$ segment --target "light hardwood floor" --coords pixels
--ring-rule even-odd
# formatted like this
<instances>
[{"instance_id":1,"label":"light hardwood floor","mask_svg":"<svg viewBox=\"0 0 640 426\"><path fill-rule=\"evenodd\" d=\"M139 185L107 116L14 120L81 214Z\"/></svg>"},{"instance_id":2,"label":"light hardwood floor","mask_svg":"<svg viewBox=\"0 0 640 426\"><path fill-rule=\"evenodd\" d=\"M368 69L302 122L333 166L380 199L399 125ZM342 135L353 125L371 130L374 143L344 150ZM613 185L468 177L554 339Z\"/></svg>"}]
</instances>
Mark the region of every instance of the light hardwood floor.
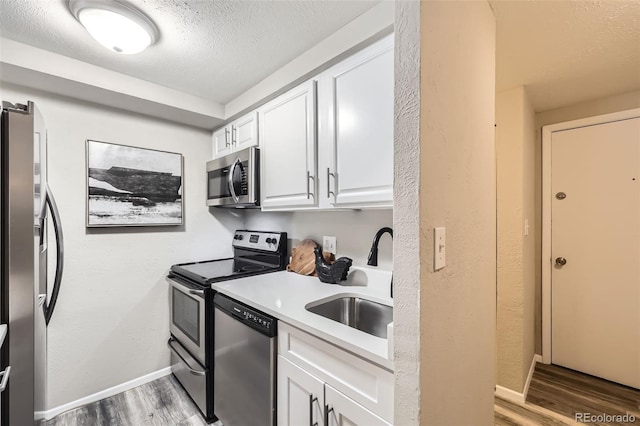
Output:
<instances>
[{"instance_id":1,"label":"light hardwood floor","mask_svg":"<svg viewBox=\"0 0 640 426\"><path fill-rule=\"evenodd\" d=\"M574 421L576 413L587 412L595 415L606 414L612 415L629 413L635 417L635 422L627 424L640 426L640 391L557 366L538 364L532 379L526 403L522 405L496 398L494 408L494 424L502 426L554 426L583 424ZM152 382L111 397L62 414L40 425L45 426L135 426L142 425L165 426L205 426L206 422L195 405L171 374ZM621 425L624 423L602 422L593 425ZM223 426L219 421L211 426Z\"/></svg>"},{"instance_id":2,"label":"light hardwood floor","mask_svg":"<svg viewBox=\"0 0 640 426\"><path fill-rule=\"evenodd\" d=\"M173 376L169 375L133 389L61 414L53 419L42 423L41 426L140 426L144 425L161 426L203 426L207 424L196 406ZM218 422L210 426L223 426Z\"/></svg>"},{"instance_id":3,"label":"light hardwood floor","mask_svg":"<svg viewBox=\"0 0 640 426\"><path fill-rule=\"evenodd\" d=\"M584 424L576 421L576 413L589 413L595 416L599 416L604 414L612 416L627 414L635 418L633 422L624 423L614 421L589 423L595 425L640 425L640 390L631 388L558 366L553 365L537 364L528 393L526 404L522 405L516 404L496 398L494 409L495 425L569 425Z\"/></svg>"}]
</instances>

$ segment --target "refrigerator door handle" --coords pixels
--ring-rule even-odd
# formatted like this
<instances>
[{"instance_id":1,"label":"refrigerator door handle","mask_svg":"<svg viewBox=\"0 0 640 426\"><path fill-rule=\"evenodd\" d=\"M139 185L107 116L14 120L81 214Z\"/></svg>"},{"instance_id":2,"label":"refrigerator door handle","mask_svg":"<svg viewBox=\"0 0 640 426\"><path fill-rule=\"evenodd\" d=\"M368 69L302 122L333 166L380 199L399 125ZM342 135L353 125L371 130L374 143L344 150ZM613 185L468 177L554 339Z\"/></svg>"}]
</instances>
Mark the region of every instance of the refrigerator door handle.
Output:
<instances>
[{"instance_id":1,"label":"refrigerator door handle","mask_svg":"<svg viewBox=\"0 0 640 426\"><path fill-rule=\"evenodd\" d=\"M46 199L47 195L45 189L45 195L44 193L45 200L42 204L41 209L39 215L39 227L38 231L40 236L39 241L40 253L42 253L46 250L45 241L46 231L47 209L47 204Z\"/></svg>"},{"instance_id":2,"label":"refrigerator door handle","mask_svg":"<svg viewBox=\"0 0 640 426\"><path fill-rule=\"evenodd\" d=\"M0 392L3 392L6 388L8 382L11 369L11 368L12 367L8 366L7 367L4 371L0 372L0 376L2 376L2 379L0 383Z\"/></svg>"},{"instance_id":3,"label":"refrigerator door handle","mask_svg":"<svg viewBox=\"0 0 640 426\"><path fill-rule=\"evenodd\" d=\"M45 188L46 203L51 211L56 241L56 267L53 288L49 302L44 304L43 307L46 325L48 325L52 316L57 300L60 288L63 270L64 258L64 251L62 227L59 212L52 193L48 185Z\"/></svg>"}]
</instances>

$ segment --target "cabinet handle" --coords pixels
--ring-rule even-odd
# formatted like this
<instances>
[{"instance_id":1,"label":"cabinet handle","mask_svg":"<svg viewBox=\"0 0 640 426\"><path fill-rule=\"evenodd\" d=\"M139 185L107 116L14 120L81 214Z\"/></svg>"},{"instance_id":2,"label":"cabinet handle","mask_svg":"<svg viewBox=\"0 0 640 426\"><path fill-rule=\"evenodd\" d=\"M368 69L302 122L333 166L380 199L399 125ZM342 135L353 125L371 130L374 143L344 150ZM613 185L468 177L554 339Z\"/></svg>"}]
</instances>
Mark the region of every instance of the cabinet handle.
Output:
<instances>
[{"instance_id":1,"label":"cabinet handle","mask_svg":"<svg viewBox=\"0 0 640 426\"><path fill-rule=\"evenodd\" d=\"M335 194L332 190L331 192L330 183L330 177L333 177L335 181L336 174L330 172L330 168L327 168L327 198L330 198L331 195L334 195L335 198Z\"/></svg>"},{"instance_id":2,"label":"cabinet handle","mask_svg":"<svg viewBox=\"0 0 640 426\"><path fill-rule=\"evenodd\" d=\"M314 408L314 403L318 401L318 398L313 396L313 394L309 394L309 412L310 426L318 426L318 422L314 422L313 420Z\"/></svg>"},{"instance_id":3,"label":"cabinet handle","mask_svg":"<svg viewBox=\"0 0 640 426\"><path fill-rule=\"evenodd\" d=\"M309 171L307 171L307 199L311 199L309 198L314 195L311 193L310 186L310 180L313 180L315 183L315 177L311 175Z\"/></svg>"},{"instance_id":4,"label":"cabinet handle","mask_svg":"<svg viewBox=\"0 0 640 426\"><path fill-rule=\"evenodd\" d=\"M234 124L232 127L232 145L237 145L237 128Z\"/></svg>"},{"instance_id":5,"label":"cabinet handle","mask_svg":"<svg viewBox=\"0 0 640 426\"><path fill-rule=\"evenodd\" d=\"M225 131L225 146L228 147L230 146L229 137L229 133L230 133L228 128L226 128Z\"/></svg>"},{"instance_id":6,"label":"cabinet handle","mask_svg":"<svg viewBox=\"0 0 640 426\"><path fill-rule=\"evenodd\" d=\"M324 424L325 426L329 426L329 414L334 411L334 408L329 408L329 405L325 404Z\"/></svg>"}]
</instances>

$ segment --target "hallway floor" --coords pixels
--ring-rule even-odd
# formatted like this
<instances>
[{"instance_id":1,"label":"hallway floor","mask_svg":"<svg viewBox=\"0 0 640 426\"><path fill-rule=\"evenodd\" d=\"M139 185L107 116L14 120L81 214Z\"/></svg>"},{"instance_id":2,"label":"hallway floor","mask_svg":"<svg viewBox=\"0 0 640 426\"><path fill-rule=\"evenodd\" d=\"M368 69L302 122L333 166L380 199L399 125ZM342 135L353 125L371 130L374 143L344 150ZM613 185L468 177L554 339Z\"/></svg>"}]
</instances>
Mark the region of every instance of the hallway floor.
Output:
<instances>
[{"instance_id":1,"label":"hallway floor","mask_svg":"<svg viewBox=\"0 0 640 426\"><path fill-rule=\"evenodd\" d=\"M608 415L613 416L623 416L627 414L635 418L634 422L621 422L614 418L603 421L589 423L596 425L640 425L640 390L631 388L558 366L538 363L530 385L526 403L524 405L516 404L497 398L494 407L495 412L494 425L571 425L582 424L588 422L576 422L578 413L589 413L594 416Z\"/></svg>"}]
</instances>

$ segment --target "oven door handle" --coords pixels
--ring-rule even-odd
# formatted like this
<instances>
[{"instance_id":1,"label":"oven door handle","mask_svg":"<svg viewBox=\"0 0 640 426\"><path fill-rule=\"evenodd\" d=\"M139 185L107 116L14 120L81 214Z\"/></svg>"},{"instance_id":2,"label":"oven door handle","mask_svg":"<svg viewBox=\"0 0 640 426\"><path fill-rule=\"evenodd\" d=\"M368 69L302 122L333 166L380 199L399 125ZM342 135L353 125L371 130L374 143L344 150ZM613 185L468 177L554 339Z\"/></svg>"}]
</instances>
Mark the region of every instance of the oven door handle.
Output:
<instances>
[{"instance_id":1,"label":"oven door handle","mask_svg":"<svg viewBox=\"0 0 640 426\"><path fill-rule=\"evenodd\" d=\"M192 368L191 367L185 358L179 353L177 349L173 347L172 343L176 341L174 338L170 338L167 343L168 347L171 349L174 354L180 358L190 372L192 374L198 376L204 376L206 375L206 371L202 371L196 370Z\"/></svg>"},{"instance_id":2,"label":"oven door handle","mask_svg":"<svg viewBox=\"0 0 640 426\"><path fill-rule=\"evenodd\" d=\"M187 293L192 295L196 295L204 298L205 290L195 289L180 282L177 277L170 276L168 277L170 281L170 285L182 292L186 294Z\"/></svg>"}]
</instances>

